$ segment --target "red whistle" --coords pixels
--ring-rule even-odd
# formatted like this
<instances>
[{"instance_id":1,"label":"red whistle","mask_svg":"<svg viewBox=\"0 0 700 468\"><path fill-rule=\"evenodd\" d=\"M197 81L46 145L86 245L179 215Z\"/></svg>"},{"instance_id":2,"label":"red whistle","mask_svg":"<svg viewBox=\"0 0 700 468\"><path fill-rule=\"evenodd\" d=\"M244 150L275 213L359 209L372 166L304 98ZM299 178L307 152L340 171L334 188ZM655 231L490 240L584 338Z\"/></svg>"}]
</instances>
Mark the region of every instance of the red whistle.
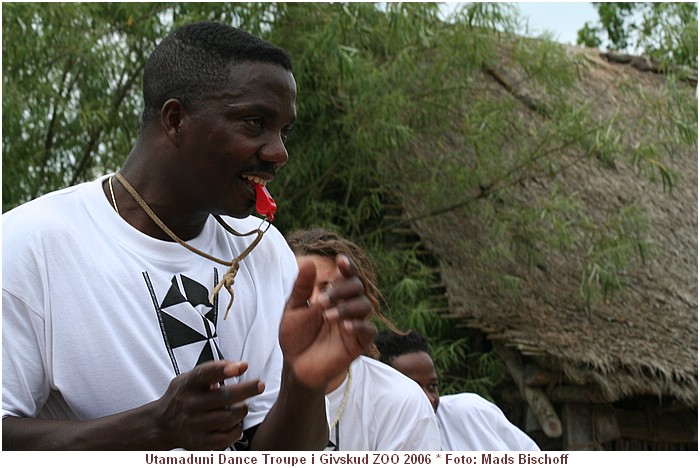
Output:
<instances>
[{"instance_id":1,"label":"red whistle","mask_svg":"<svg viewBox=\"0 0 700 468\"><path fill-rule=\"evenodd\" d=\"M274 200L265 186L260 184L255 184L256 196L256 211L261 215L268 218L269 221L273 221L275 212L277 208L276 204Z\"/></svg>"}]
</instances>

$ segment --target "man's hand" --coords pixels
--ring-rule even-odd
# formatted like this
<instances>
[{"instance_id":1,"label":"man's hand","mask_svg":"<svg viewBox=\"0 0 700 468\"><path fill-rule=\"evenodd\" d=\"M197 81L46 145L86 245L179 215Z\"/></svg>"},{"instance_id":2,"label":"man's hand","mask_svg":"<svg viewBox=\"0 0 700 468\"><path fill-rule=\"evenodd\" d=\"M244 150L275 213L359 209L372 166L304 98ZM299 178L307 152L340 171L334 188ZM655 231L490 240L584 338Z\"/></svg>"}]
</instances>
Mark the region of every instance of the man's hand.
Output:
<instances>
[{"instance_id":1,"label":"man's hand","mask_svg":"<svg viewBox=\"0 0 700 468\"><path fill-rule=\"evenodd\" d=\"M161 398L138 408L92 420L61 420L30 418L8 417L3 420L3 449L20 450L165 450L183 448L191 450L216 450L232 446L242 435L242 422L248 411L246 399L261 393L265 387L258 379L226 386L220 385L226 378L240 376L248 368L245 362L210 361L174 378Z\"/></svg>"},{"instance_id":2,"label":"man's hand","mask_svg":"<svg viewBox=\"0 0 700 468\"><path fill-rule=\"evenodd\" d=\"M210 361L174 378L163 396L152 404L152 408L158 431L168 442L171 447L192 450L217 450L231 446L242 436L242 422L248 411L246 399L262 393L264 386L258 379L230 385L220 385L226 378L240 376L248 368L245 362Z\"/></svg>"},{"instance_id":3,"label":"man's hand","mask_svg":"<svg viewBox=\"0 0 700 468\"><path fill-rule=\"evenodd\" d=\"M376 327L367 320L372 308L370 301L364 294L362 283L356 276L357 270L347 257L341 255L335 259L344 278L334 283L333 287L321 293L315 301L309 302L313 289L316 273L313 262L304 262L299 265L299 273L291 295L286 306L280 329L280 342L287 370L293 373L295 382L300 383L310 389L325 389L330 379L347 369L351 362L360 355L367 346L371 344L376 334Z\"/></svg>"}]
</instances>

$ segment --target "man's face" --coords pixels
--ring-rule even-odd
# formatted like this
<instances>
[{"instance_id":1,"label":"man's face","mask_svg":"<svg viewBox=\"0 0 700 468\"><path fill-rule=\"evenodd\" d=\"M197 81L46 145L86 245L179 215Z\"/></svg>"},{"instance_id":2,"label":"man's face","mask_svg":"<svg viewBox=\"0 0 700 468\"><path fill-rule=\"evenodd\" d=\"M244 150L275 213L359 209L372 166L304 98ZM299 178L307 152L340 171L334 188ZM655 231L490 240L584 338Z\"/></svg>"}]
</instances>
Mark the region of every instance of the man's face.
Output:
<instances>
[{"instance_id":1,"label":"man's face","mask_svg":"<svg viewBox=\"0 0 700 468\"><path fill-rule=\"evenodd\" d=\"M282 67L265 63L242 63L231 67L229 85L185 109L182 127L180 150L183 171L182 178L194 206L215 214L224 214L241 218L250 215L255 205L256 194L253 183L267 183L273 179L277 170L288 161L285 141L296 118L296 85L293 75Z\"/></svg>"},{"instance_id":2,"label":"man's face","mask_svg":"<svg viewBox=\"0 0 700 468\"><path fill-rule=\"evenodd\" d=\"M435 411L437 411L439 404L439 383L434 364L430 355L422 351L404 354L396 357L391 361L391 366L408 377L416 382L424 392L428 398Z\"/></svg>"}]
</instances>

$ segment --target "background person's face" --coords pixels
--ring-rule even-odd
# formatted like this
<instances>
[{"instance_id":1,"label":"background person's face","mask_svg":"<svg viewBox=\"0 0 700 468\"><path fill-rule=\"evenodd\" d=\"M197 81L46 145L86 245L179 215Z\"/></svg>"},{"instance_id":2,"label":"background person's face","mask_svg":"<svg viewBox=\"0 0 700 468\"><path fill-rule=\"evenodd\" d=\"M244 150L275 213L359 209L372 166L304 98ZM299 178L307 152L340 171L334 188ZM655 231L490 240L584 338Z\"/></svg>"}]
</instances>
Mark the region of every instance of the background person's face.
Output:
<instances>
[{"instance_id":1,"label":"background person's face","mask_svg":"<svg viewBox=\"0 0 700 468\"><path fill-rule=\"evenodd\" d=\"M439 404L439 383L434 364L431 357L426 353L422 351L404 354L395 358L391 362L391 366L416 382L424 392L428 398L435 411L437 411Z\"/></svg>"},{"instance_id":2,"label":"background person's face","mask_svg":"<svg viewBox=\"0 0 700 468\"><path fill-rule=\"evenodd\" d=\"M339 269L334 258L316 255L308 255L304 256L298 257L298 262L305 260L311 260L314 264L316 268L316 278L313 291L310 299L313 301L317 298L318 294L331 287L335 281L342 279L342 274Z\"/></svg>"}]
</instances>

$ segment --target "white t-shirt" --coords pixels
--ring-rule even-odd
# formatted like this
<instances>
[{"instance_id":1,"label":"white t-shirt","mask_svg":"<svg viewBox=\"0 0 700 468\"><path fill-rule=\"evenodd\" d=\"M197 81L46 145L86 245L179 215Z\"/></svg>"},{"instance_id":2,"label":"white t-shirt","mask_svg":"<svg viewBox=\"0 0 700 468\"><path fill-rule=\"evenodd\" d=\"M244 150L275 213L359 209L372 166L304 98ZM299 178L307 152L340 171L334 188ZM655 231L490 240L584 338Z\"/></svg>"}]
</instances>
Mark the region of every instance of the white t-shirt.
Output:
<instances>
[{"instance_id":1,"label":"white t-shirt","mask_svg":"<svg viewBox=\"0 0 700 468\"><path fill-rule=\"evenodd\" d=\"M440 450L440 441L434 410L418 385L394 369L378 361L361 355L351 363L352 379L346 405L337 424L331 428L329 450L356 451L414 451L418 450L433 451ZM340 386L327 395L329 403L329 417L332 421L339 411L348 381L347 377Z\"/></svg>"},{"instance_id":2,"label":"white t-shirt","mask_svg":"<svg viewBox=\"0 0 700 468\"><path fill-rule=\"evenodd\" d=\"M481 451L540 451L539 447L522 431L510 422L496 405L476 394L470 393L441 396L437 412L437 417L442 443L442 450L449 451L460 451L464 450Z\"/></svg>"},{"instance_id":3,"label":"white t-shirt","mask_svg":"<svg viewBox=\"0 0 700 468\"><path fill-rule=\"evenodd\" d=\"M54 192L3 214L3 293L2 300L3 340L3 416L93 419L138 407L161 397L174 377L202 362L222 359L247 361L250 367L240 379L261 378L267 386L263 394L250 399L249 413L244 422L244 429L260 423L276 400L281 377L282 357L277 338L280 319L298 270L295 258L280 233L272 226L259 244L242 262L234 283L235 300L226 321L222 320L230 296L224 288L210 305L209 295L228 267L198 256L177 243L154 239L133 228L115 212L102 191L102 179ZM187 243L222 260L230 261L247 247L256 236L237 237L229 234L210 216L201 234ZM261 220L252 216L245 219L224 218L237 231L244 234L258 227Z\"/></svg>"}]
</instances>

